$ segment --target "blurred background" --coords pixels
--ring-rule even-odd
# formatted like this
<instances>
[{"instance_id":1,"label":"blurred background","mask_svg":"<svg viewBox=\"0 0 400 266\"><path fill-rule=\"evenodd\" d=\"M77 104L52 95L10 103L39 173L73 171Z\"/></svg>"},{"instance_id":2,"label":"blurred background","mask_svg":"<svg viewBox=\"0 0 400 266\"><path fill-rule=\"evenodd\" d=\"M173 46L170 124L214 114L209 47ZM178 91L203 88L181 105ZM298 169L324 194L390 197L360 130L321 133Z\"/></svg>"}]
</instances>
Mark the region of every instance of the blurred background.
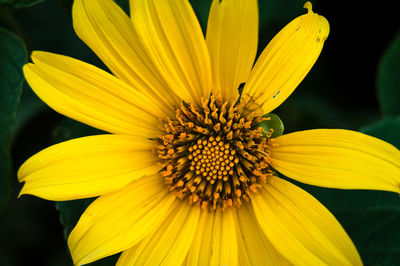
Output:
<instances>
[{"instance_id":1,"label":"blurred background","mask_svg":"<svg viewBox=\"0 0 400 266\"><path fill-rule=\"evenodd\" d=\"M72 27L71 10L72 0L0 0L0 134L1 138L0 177L0 265L73 265L64 239L91 200L56 203L25 195L18 199L18 194L22 186L17 182L16 171L23 161L40 150L52 144L75 137L94 134L98 131L67 119L51 110L36 97L24 81L21 88L9 91L10 80L17 84L22 82L20 65L25 61L24 45L29 56L32 50L42 50L72 56L105 69L104 65L75 34ZM313 10L327 18L330 23L331 31L320 57L306 78L287 101L273 112L279 115L285 126L285 133L299 130L317 128L343 128L361 131L382 138L400 148L400 25L395 1L387 1L383 4L368 4L364 1L349 1L345 2L314 0ZM366 265L400 265L400 198L392 193L364 191L343 191L300 185L319 199L336 216L355 243ZM291 20L307 11L302 7L306 1L292 0L259 0L260 13L259 54L277 32ZM192 4L205 32L209 7L211 0L191 0ZM115 257L92 264L107 265L114 261ZM117 0L123 9L128 10L128 0ZM11 69L7 60L20 63ZM11 56L9 50L16 56Z\"/></svg>"}]
</instances>

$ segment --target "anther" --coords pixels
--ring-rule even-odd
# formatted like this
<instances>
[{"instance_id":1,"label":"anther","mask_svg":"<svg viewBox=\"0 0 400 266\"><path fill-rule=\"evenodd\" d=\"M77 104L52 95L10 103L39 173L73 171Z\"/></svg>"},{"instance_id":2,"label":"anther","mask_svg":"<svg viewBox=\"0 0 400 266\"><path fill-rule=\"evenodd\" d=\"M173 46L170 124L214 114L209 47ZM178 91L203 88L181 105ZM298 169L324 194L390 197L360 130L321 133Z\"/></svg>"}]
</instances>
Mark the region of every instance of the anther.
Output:
<instances>
[{"instance_id":1,"label":"anther","mask_svg":"<svg viewBox=\"0 0 400 266\"><path fill-rule=\"evenodd\" d=\"M178 198L187 198L190 204L198 204L204 209L214 210L218 208L236 207L240 206L242 199L249 200L252 193L256 193L262 182L266 182L268 176L272 174L270 167L270 146L278 144L272 139L266 139L261 128L256 128L261 118L252 111L246 110L247 106L253 106L244 98L236 105L223 101L219 95L213 95L208 99L201 98L201 104L198 108L194 103L189 104L183 103L176 111L176 119L168 119L160 128L166 133L156 139L154 150L162 168L160 175L164 177L169 190L174 192Z\"/></svg>"}]
</instances>

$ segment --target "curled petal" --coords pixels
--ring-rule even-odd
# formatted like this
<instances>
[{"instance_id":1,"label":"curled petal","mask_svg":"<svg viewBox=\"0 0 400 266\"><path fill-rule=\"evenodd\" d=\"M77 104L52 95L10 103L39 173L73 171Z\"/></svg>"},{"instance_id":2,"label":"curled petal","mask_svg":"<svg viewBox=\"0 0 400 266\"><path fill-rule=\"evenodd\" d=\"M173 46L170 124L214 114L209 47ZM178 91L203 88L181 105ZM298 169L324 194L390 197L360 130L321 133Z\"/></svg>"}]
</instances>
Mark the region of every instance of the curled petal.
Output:
<instances>
[{"instance_id":1,"label":"curled petal","mask_svg":"<svg viewBox=\"0 0 400 266\"><path fill-rule=\"evenodd\" d=\"M308 9L308 13L293 20L276 35L267 46L257 60L255 65L244 88L243 93L246 94L255 101L256 105L260 106L264 113L269 113L287 99L290 95L311 69L318 57L322 49L324 43L329 33L329 23L324 17L317 14L312 11L310 1L304 6Z\"/></svg>"}]
</instances>

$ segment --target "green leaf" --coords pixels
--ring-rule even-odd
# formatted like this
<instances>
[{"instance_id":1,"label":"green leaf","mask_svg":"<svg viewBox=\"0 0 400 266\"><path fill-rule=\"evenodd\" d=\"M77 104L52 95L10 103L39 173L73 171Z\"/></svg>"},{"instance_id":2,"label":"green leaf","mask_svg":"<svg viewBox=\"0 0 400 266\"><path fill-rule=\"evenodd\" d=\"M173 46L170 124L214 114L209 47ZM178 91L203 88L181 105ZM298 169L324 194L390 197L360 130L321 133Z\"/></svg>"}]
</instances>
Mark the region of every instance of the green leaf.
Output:
<instances>
[{"instance_id":1,"label":"green leaf","mask_svg":"<svg viewBox=\"0 0 400 266\"><path fill-rule=\"evenodd\" d=\"M24 79L22 71L22 67L27 61L26 49L22 40L12 33L4 29L0 28L0 210L5 206L11 194L11 185L12 165L10 151L10 145L12 133L15 121L15 117L21 93L23 81Z\"/></svg>"},{"instance_id":2,"label":"green leaf","mask_svg":"<svg viewBox=\"0 0 400 266\"><path fill-rule=\"evenodd\" d=\"M56 202L56 209L59 211L60 215L60 221L61 223L64 227L64 236L65 240L67 240L69 235L74 227L78 221L80 217L87 207L93 202L94 198L87 198L89 199L75 200L59 202Z\"/></svg>"},{"instance_id":3,"label":"green leaf","mask_svg":"<svg viewBox=\"0 0 400 266\"><path fill-rule=\"evenodd\" d=\"M29 7L36 4L45 1L43 0L0 0L0 7L3 6L15 8L20 8Z\"/></svg>"},{"instance_id":4,"label":"green leaf","mask_svg":"<svg viewBox=\"0 0 400 266\"><path fill-rule=\"evenodd\" d=\"M264 129L263 135L266 137L277 137L283 134L284 128L284 126L281 120L278 115L274 114L266 114L262 116L268 120L263 121L258 125ZM269 135L267 136L267 134L271 134Z\"/></svg>"},{"instance_id":5,"label":"green leaf","mask_svg":"<svg viewBox=\"0 0 400 266\"><path fill-rule=\"evenodd\" d=\"M34 92L29 87L26 82L24 83L20 100L20 105L16 114L16 121L14 130L13 137L17 136L21 131L30 121L41 112L46 110L46 106L44 102L40 100Z\"/></svg>"},{"instance_id":6,"label":"green leaf","mask_svg":"<svg viewBox=\"0 0 400 266\"><path fill-rule=\"evenodd\" d=\"M371 125L363 127L360 131L364 133L378 138L388 142L400 149L400 116L393 118L391 117L383 119Z\"/></svg>"},{"instance_id":7,"label":"green leaf","mask_svg":"<svg viewBox=\"0 0 400 266\"><path fill-rule=\"evenodd\" d=\"M307 189L330 210L339 221L355 244L365 265L400 265L400 199L397 194L389 192L360 190L362 191L351 191L311 187Z\"/></svg>"},{"instance_id":8,"label":"green leaf","mask_svg":"<svg viewBox=\"0 0 400 266\"><path fill-rule=\"evenodd\" d=\"M387 116L391 116L400 115L400 106L399 102L400 96L400 32L398 32L396 36L384 54L380 62L378 70L377 81L378 93L378 97L382 111Z\"/></svg>"},{"instance_id":9,"label":"green leaf","mask_svg":"<svg viewBox=\"0 0 400 266\"><path fill-rule=\"evenodd\" d=\"M105 132L99 130L78 122L67 118L66 118L53 130L52 135L53 139L53 143L58 143L64 141L66 141L72 139L91 135L104 134Z\"/></svg>"}]
</instances>

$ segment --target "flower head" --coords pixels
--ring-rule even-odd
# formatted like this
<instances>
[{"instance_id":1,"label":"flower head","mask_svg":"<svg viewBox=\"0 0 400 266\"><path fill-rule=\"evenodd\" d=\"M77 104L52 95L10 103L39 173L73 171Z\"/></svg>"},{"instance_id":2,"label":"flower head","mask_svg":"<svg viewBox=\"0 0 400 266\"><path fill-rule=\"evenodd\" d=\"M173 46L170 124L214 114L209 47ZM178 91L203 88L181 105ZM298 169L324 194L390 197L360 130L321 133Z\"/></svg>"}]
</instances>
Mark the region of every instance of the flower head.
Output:
<instances>
[{"instance_id":1,"label":"flower head","mask_svg":"<svg viewBox=\"0 0 400 266\"><path fill-rule=\"evenodd\" d=\"M377 189L399 193L400 175L400 152L388 143L357 132L331 129L310 130L275 136L260 125L271 117L267 115L282 103L305 77L317 59L329 32L329 24L325 18L313 12L311 3L306 2L307 13L293 20L276 35L253 65L257 49L258 9L256 0L214 0L211 7L205 40L195 14L187 0L131 0L130 18L111 0L75 0L73 8L74 28L80 38L101 58L112 74L70 57L42 52L32 52L32 62L23 67L26 79L37 95L53 109L69 117L110 133L75 139L51 146L28 159L18 172L19 182L26 182L20 194L31 194L50 200L68 200L99 196L85 211L69 237L68 244L75 264L85 264L122 251L118 265L156 265L160 264L223 265L306 264L361 265L361 260L352 242L338 222L323 205L305 191L278 176L276 171L301 182L318 186L347 189Z\"/></svg>"}]
</instances>

